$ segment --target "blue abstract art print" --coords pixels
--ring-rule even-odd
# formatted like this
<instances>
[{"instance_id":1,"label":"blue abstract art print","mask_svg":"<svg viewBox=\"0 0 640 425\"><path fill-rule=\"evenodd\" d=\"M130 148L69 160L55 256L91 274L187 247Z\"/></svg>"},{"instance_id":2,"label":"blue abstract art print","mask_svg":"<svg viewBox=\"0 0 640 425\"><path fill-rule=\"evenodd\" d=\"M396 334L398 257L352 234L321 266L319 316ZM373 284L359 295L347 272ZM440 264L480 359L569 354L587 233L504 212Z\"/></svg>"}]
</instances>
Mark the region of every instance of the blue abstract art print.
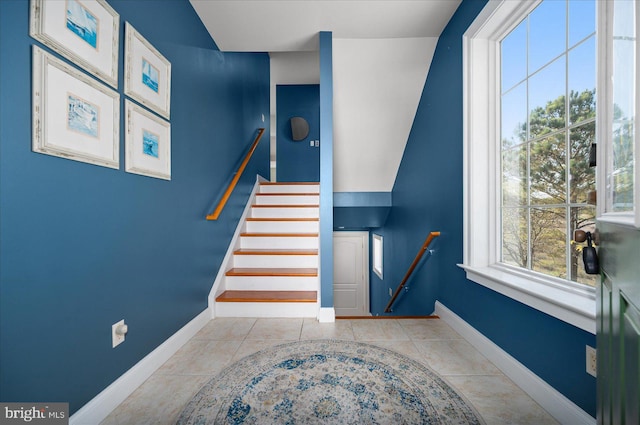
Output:
<instances>
[{"instance_id":1,"label":"blue abstract art print","mask_svg":"<svg viewBox=\"0 0 640 425\"><path fill-rule=\"evenodd\" d=\"M158 94L159 86L159 74L158 70L145 59L143 57L142 62L142 81L144 85L145 85Z\"/></svg>"},{"instance_id":2,"label":"blue abstract art print","mask_svg":"<svg viewBox=\"0 0 640 425\"><path fill-rule=\"evenodd\" d=\"M143 154L156 158L160 157L159 156L158 151L158 146L159 136L146 130L143 130Z\"/></svg>"},{"instance_id":3,"label":"blue abstract art print","mask_svg":"<svg viewBox=\"0 0 640 425\"><path fill-rule=\"evenodd\" d=\"M82 99L69 94L68 97L68 120L67 124L69 129L85 134L92 137L98 137L98 128L99 110L97 106L85 101Z\"/></svg>"},{"instance_id":4,"label":"blue abstract art print","mask_svg":"<svg viewBox=\"0 0 640 425\"><path fill-rule=\"evenodd\" d=\"M94 16L77 1L75 0L67 0L67 14L66 25L68 29L77 35L88 44L94 48L98 48L97 47L98 19Z\"/></svg>"}]
</instances>

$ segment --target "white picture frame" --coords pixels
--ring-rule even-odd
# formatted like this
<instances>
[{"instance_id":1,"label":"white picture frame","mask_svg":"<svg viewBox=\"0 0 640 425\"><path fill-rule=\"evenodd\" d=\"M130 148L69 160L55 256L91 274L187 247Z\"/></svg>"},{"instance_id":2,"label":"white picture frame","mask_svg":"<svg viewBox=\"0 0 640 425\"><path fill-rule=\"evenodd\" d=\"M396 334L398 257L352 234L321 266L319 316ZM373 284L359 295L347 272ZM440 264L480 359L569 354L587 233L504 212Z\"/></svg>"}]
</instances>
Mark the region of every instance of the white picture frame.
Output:
<instances>
[{"instance_id":1,"label":"white picture frame","mask_svg":"<svg viewBox=\"0 0 640 425\"><path fill-rule=\"evenodd\" d=\"M120 16L105 0L61 0L57 1L39 0L31 0L30 7L30 36L52 49L113 87L117 89L118 81L118 64Z\"/></svg>"},{"instance_id":2,"label":"white picture frame","mask_svg":"<svg viewBox=\"0 0 640 425\"><path fill-rule=\"evenodd\" d=\"M32 87L32 150L35 152L111 168L119 169L119 152L120 96L117 92L34 45L33 50Z\"/></svg>"},{"instance_id":3,"label":"white picture frame","mask_svg":"<svg viewBox=\"0 0 640 425\"><path fill-rule=\"evenodd\" d=\"M170 119L171 64L171 63L144 38L130 23L125 22L125 72L124 91L126 95L165 118Z\"/></svg>"},{"instance_id":4,"label":"white picture frame","mask_svg":"<svg viewBox=\"0 0 640 425\"><path fill-rule=\"evenodd\" d=\"M125 120L126 124L125 143L125 171L136 174L167 180L171 180L171 130L170 123L153 114L144 108L125 98Z\"/></svg>"}]
</instances>

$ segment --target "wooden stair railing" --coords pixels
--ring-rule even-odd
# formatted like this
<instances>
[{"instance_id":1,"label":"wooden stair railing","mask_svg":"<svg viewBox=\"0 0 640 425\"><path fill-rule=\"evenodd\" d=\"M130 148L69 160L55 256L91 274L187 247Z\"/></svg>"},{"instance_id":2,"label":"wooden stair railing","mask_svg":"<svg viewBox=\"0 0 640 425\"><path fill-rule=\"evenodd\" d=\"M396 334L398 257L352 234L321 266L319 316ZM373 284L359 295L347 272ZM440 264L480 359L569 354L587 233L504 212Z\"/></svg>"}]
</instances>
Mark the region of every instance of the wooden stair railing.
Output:
<instances>
[{"instance_id":1,"label":"wooden stair railing","mask_svg":"<svg viewBox=\"0 0 640 425\"><path fill-rule=\"evenodd\" d=\"M397 288L388 304L385 309L385 313L391 313L391 307L399 295L401 291L409 279L411 275L417 266L428 247L431 243L434 238L440 236L440 232L431 232L426 239L408 270L403 279Z\"/></svg>"},{"instance_id":2,"label":"wooden stair railing","mask_svg":"<svg viewBox=\"0 0 640 425\"><path fill-rule=\"evenodd\" d=\"M206 220L217 220L225 206L237 184L254 152L265 130L264 128L260 128L256 137L253 143L232 179L217 205L212 213L206 216Z\"/></svg>"}]
</instances>

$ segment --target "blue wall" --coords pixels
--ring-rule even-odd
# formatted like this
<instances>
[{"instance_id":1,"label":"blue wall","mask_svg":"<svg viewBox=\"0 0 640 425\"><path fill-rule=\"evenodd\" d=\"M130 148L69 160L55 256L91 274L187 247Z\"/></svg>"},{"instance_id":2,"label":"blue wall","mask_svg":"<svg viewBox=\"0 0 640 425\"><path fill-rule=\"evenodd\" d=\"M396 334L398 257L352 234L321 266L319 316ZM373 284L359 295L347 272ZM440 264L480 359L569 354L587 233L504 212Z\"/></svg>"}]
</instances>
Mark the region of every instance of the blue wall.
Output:
<instances>
[{"instance_id":1,"label":"blue wall","mask_svg":"<svg viewBox=\"0 0 640 425\"><path fill-rule=\"evenodd\" d=\"M283 182L318 182L320 178L320 147L310 146L310 141L320 140L320 120L319 85L276 85L276 136L277 180ZM293 141L290 118L296 116L305 118L309 125L309 133L306 138L300 141Z\"/></svg>"},{"instance_id":2,"label":"blue wall","mask_svg":"<svg viewBox=\"0 0 640 425\"><path fill-rule=\"evenodd\" d=\"M124 20L128 21L172 63L172 181L165 181L124 172L124 140L120 143L121 160L120 171L31 152L31 45L39 44L28 36L29 2L25 0L0 1L0 255L0 401L68 401L73 413L207 307L207 297L257 173L269 176L268 142L261 143L240 184L218 222L205 222L204 217L243 151L252 142L258 127L265 127L261 116L269 117L269 60L266 54L221 54L187 0L163 1L109 0L113 8L121 15L119 81L119 93L123 92L123 60ZM130 326L126 341L115 349L111 348L111 325L124 318Z\"/></svg>"},{"instance_id":3,"label":"blue wall","mask_svg":"<svg viewBox=\"0 0 640 425\"><path fill-rule=\"evenodd\" d=\"M333 210L334 230L361 230L383 226L391 209L392 203L391 192L334 192L333 197L334 206Z\"/></svg>"},{"instance_id":4,"label":"blue wall","mask_svg":"<svg viewBox=\"0 0 640 425\"><path fill-rule=\"evenodd\" d=\"M434 255L416 271L409 296L402 296L393 311L399 315L424 315L432 313L437 299L587 412L595 416L596 380L585 372L585 345L595 346L595 336L467 280L464 272L455 265L462 262L463 242L463 170L462 35L486 3L482 0L464 0L440 37L392 193L393 206L386 224L380 232L384 237L384 283L371 274L371 305L373 314L381 314L388 299L388 287L395 287L400 281L429 232L441 231L443 235L436 240Z\"/></svg>"},{"instance_id":5,"label":"blue wall","mask_svg":"<svg viewBox=\"0 0 640 425\"><path fill-rule=\"evenodd\" d=\"M333 166L333 77L332 54L332 43L333 37L331 32L319 32L320 79L320 133L321 139L320 168L320 247L322 255L320 256L321 308L333 308Z\"/></svg>"}]
</instances>

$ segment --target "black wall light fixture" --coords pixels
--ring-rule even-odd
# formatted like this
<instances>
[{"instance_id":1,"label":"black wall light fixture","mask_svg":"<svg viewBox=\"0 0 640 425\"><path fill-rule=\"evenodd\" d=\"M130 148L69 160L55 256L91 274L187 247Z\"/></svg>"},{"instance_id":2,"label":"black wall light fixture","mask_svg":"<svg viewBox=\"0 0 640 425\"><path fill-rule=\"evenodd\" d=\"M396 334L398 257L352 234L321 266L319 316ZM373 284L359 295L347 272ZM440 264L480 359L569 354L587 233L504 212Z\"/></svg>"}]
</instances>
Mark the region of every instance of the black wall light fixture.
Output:
<instances>
[{"instance_id":1,"label":"black wall light fixture","mask_svg":"<svg viewBox=\"0 0 640 425\"><path fill-rule=\"evenodd\" d=\"M304 118L300 117L292 117L290 120L292 133L292 137L294 141L299 141L304 140L308 136L309 132L309 127L308 122Z\"/></svg>"}]
</instances>

